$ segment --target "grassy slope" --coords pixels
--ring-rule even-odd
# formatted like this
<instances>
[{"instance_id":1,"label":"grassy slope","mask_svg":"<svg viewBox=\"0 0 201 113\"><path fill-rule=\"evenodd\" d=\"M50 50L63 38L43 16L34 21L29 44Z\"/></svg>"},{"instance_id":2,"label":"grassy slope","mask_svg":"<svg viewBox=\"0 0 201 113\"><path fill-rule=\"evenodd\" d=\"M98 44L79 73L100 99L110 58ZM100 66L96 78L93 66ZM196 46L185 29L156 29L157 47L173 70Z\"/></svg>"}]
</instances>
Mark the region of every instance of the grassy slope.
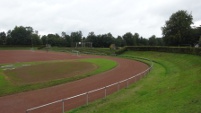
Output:
<instances>
[{"instance_id":1,"label":"grassy slope","mask_svg":"<svg viewBox=\"0 0 201 113\"><path fill-rule=\"evenodd\" d=\"M76 48L62 47L53 47L49 49L51 50L49 51L53 51L66 52L72 52L72 50L74 50L78 51L82 53L94 54L103 55L113 55L115 52L115 50L111 50L108 48ZM43 50L45 50L44 48Z\"/></svg>"},{"instance_id":2,"label":"grassy slope","mask_svg":"<svg viewBox=\"0 0 201 113\"><path fill-rule=\"evenodd\" d=\"M127 52L123 55L130 55L150 58L150 59L154 60L154 67L147 77L130 86L128 89L124 89L110 96L105 99L99 100L86 106L70 111L70 113L130 113L201 113L201 60L199 56L195 56L183 54L162 53L158 52Z\"/></svg>"},{"instance_id":3,"label":"grassy slope","mask_svg":"<svg viewBox=\"0 0 201 113\"><path fill-rule=\"evenodd\" d=\"M43 88L52 86L56 85L73 81L80 79L97 74L111 69L112 68L114 68L117 64L116 62L111 60L105 59L83 59L79 61L86 62L88 62L93 63L99 67L99 68L93 71L82 75L76 76L70 78L55 80L43 83L32 84L24 85L14 85L7 80L6 79L3 75L4 75L3 71L4 70L0 69L0 96L4 96L5 95L17 93L25 91L33 90ZM18 63L13 65L18 66L23 65L23 63L22 63ZM31 64L38 64L34 62L35 63L28 63ZM42 62L38 62L39 64ZM26 62L25 64L27 64Z\"/></svg>"}]
</instances>

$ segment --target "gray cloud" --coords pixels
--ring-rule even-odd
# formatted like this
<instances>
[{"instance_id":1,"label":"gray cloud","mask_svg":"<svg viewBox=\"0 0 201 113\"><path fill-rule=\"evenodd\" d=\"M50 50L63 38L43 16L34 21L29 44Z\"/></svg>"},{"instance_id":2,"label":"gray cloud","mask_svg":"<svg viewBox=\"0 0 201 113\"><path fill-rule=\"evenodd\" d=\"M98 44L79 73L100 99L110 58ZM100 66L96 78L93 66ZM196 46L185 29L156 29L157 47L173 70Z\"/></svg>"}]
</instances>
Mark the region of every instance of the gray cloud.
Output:
<instances>
[{"instance_id":1,"label":"gray cloud","mask_svg":"<svg viewBox=\"0 0 201 113\"><path fill-rule=\"evenodd\" d=\"M152 35L161 36L161 28L169 18L171 14L179 10L186 10L192 13L194 20L195 25L201 24L201 14L200 16L201 2L198 0L170 0L166 1L158 0L142 0L138 1L134 0L41 0L1 0L0 9L0 31L6 31L20 25L25 26L30 26L39 31L39 34L58 33L60 34L63 31L69 33L73 31L81 30L86 37L89 32L93 31L97 34L102 34L110 32L115 36L124 34L127 32L138 33L142 36L147 38Z\"/></svg>"}]
</instances>

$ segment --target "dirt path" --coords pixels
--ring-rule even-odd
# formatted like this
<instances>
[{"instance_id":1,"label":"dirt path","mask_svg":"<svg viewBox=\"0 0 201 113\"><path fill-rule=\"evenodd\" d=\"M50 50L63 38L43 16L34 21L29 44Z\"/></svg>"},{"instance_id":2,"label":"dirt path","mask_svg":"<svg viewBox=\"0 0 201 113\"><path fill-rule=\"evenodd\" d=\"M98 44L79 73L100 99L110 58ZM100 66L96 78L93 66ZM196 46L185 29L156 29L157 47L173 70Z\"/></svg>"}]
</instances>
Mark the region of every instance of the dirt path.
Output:
<instances>
[{"instance_id":1,"label":"dirt path","mask_svg":"<svg viewBox=\"0 0 201 113\"><path fill-rule=\"evenodd\" d=\"M118 62L118 66L115 68L109 71L90 77L80 80L73 82L42 89L26 92L0 97L0 113L25 113L27 109L61 99L73 96L88 91L105 86L132 76L138 73L143 71L148 68L148 66L140 62L135 61L131 60L113 57L103 56L84 55L78 56L74 56L70 54L53 52L35 51L19 50L15 50L17 51L0 51L0 63L24 62L33 61L56 60L60 59L64 60L70 59L93 58L105 58L113 60L117 62ZM49 107L31 112L29 113L45 113L45 111L48 111L48 113L61 113L62 108L61 107L61 103L57 104ZM71 102L65 102L65 110L71 109L83 104L84 98L87 98L85 97L81 97L77 99L76 99ZM92 100L96 98L96 96L92 96L91 95L90 100ZM94 94L97 95L99 94Z\"/></svg>"}]
</instances>

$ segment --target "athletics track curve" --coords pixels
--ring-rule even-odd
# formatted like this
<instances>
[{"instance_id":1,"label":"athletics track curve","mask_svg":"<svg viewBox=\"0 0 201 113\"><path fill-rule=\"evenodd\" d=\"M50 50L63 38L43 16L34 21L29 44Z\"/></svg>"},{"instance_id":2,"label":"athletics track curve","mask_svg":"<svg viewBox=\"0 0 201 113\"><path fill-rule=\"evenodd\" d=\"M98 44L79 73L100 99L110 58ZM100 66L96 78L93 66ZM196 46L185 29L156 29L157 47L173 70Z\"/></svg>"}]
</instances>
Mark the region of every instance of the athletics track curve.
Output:
<instances>
[{"instance_id":1,"label":"athletics track curve","mask_svg":"<svg viewBox=\"0 0 201 113\"><path fill-rule=\"evenodd\" d=\"M119 65L117 67L109 71L86 78L76 81L55 86L37 90L25 92L20 93L6 96L0 97L0 113L25 113L27 109L37 106L49 103L54 101L73 96L79 94L111 84L122 80L130 77L147 69L149 67L145 64L137 61L126 59L114 57L107 56L85 55L78 56L66 53L56 52L35 51L27 50L1 50L0 53L0 64L9 63L24 62L37 61L60 60L80 59L87 58L104 58L116 61ZM57 104L59 105L54 105L47 108L30 112L31 113L45 113L45 111L48 111L48 113L61 113L61 104ZM76 101L80 101L78 98L77 100L73 100L73 102L70 102L66 103L66 107L67 106L65 110L67 110L80 106ZM93 100L93 97L90 98Z\"/></svg>"}]
</instances>

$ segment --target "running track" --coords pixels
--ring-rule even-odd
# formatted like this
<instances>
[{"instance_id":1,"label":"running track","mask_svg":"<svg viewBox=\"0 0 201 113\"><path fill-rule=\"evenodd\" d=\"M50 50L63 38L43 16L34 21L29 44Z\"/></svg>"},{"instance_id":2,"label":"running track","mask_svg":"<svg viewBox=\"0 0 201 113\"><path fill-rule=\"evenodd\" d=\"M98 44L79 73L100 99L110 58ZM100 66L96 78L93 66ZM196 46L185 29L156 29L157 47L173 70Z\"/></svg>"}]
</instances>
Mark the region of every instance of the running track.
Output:
<instances>
[{"instance_id":1,"label":"running track","mask_svg":"<svg viewBox=\"0 0 201 113\"><path fill-rule=\"evenodd\" d=\"M73 96L88 91L108 85L113 83L130 77L147 69L148 67L147 65L136 61L125 59L114 57L104 56L100 56L86 55L76 56L71 54L56 52L35 51L25 50L0 50L0 64L9 63L24 62L37 61L60 60L78 59L87 58L104 58L113 60L117 62L118 62L118 66L115 68L109 71L90 77L81 80L51 87L32 91L24 92L16 94L0 97L0 113L25 113L27 109L61 99ZM49 106L52 107L45 110L49 110L48 113L61 113L61 104L53 106ZM65 110L71 109L76 107L80 104L76 104L75 101L79 101L82 99L77 99L70 103L64 103L68 105ZM44 113L46 112L42 110L40 111L35 111L29 113ZM90 98L93 100L93 97ZM57 107L60 106L60 108Z\"/></svg>"}]
</instances>

